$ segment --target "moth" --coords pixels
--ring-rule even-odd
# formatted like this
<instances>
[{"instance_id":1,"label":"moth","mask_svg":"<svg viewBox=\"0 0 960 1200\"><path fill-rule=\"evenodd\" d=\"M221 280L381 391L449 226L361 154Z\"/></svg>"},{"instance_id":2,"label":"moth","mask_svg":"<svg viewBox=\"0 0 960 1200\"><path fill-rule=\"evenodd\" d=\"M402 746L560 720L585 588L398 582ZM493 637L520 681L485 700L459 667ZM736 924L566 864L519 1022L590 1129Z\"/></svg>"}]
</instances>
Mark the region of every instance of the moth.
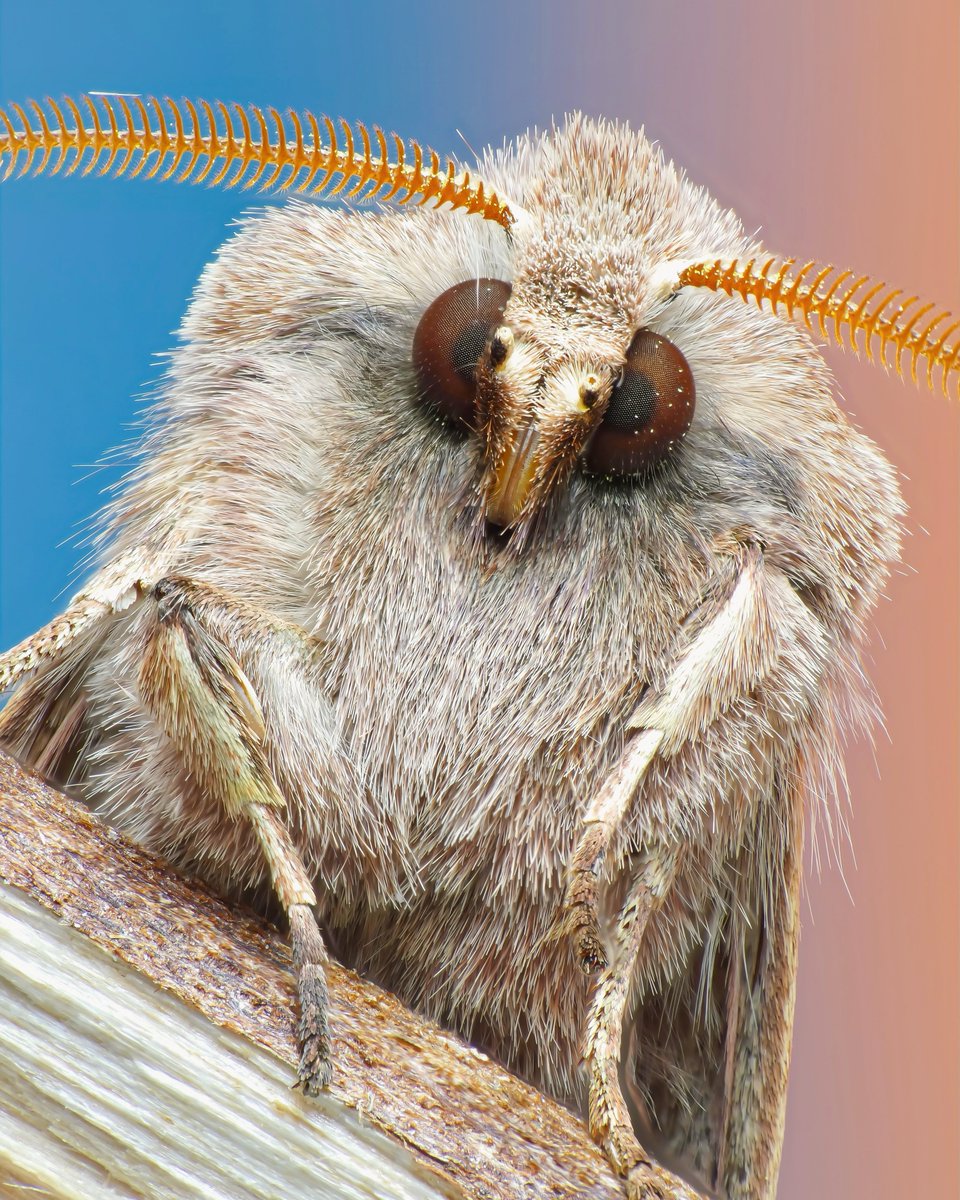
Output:
<instances>
[{"instance_id":1,"label":"moth","mask_svg":"<svg viewBox=\"0 0 960 1200\"><path fill-rule=\"evenodd\" d=\"M322 1090L337 1062L326 1014L325 947L567 1103L577 1104L635 1200L684 1194L685 1183L730 1200L773 1197L782 1143L796 972L801 848L807 821L830 807L844 733L867 725L872 711L859 656L871 610L898 553L902 504L892 467L840 412L814 338L831 339L948 392L960 364L960 321L861 275L772 256L636 131L579 116L482 157L477 175L411 141L311 115L147 98L83 98L0 110L0 161L6 177L29 170L138 175L300 194L249 218L203 272L136 468L102 520L96 571L61 616L0 658L0 744L143 843L230 893L276 895L286 914L298 977L302 1088ZM318 195L351 201L346 209L315 206Z\"/></svg>"}]
</instances>

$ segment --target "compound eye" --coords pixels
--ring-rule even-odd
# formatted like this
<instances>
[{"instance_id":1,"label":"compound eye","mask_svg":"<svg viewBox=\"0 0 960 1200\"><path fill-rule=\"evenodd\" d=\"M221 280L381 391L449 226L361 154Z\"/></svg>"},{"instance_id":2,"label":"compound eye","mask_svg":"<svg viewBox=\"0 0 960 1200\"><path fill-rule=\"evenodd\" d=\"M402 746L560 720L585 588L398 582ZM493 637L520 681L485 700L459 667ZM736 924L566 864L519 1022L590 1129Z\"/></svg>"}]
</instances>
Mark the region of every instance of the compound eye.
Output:
<instances>
[{"instance_id":1,"label":"compound eye","mask_svg":"<svg viewBox=\"0 0 960 1200\"><path fill-rule=\"evenodd\" d=\"M511 292L511 285L501 280L483 278L454 285L435 299L424 312L414 335L412 356L423 398L450 419L469 425L474 424L474 404L476 396L476 366L487 344L503 324L503 314Z\"/></svg>"},{"instance_id":2,"label":"compound eye","mask_svg":"<svg viewBox=\"0 0 960 1200\"><path fill-rule=\"evenodd\" d=\"M620 381L614 388L602 420L585 452L585 462L590 471L603 474L628 475L643 471L671 452L689 429L695 408L695 387L692 372L684 356L672 342L650 330L639 330L627 351L625 366Z\"/></svg>"}]
</instances>

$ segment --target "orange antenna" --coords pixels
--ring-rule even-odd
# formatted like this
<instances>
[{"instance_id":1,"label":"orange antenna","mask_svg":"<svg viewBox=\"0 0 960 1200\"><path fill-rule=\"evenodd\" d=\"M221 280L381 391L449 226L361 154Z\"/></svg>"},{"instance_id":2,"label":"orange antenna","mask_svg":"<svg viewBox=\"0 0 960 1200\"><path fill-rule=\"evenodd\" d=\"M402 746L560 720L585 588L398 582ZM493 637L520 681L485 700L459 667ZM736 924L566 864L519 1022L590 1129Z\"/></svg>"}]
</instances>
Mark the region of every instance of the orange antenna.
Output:
<instances>
[{"instance_id":1,"label":"orange antenna","mask_svg":"<svg viewBox=\"0 0 960 1200\"><path fill-rule=\"evenodd\" d=\"M3 180L29 172L70 175L81 167L81 174L154 177L268 191L344 197L438 207L447 204L509 228L514 220L509 208L491 188L431 150L373 128L292 111L283 116L275 109L185 100L180 104L168 98L82 95L76 101L68 97L60 104L47 97L45 109L32 100L24 107L14 103L0 110L0 167Z\"/></svg>"},{"instance_id":2,"label":"orange antenna","mask_svg":"<svg viewBox=\"0 0 960 1200\"><path fill-rule=\"evenodd\" d=\"M960 328L960 320L951 320L952 314L882 282L874 283L871 278L810 261L798 268L794 259L769 258L758 267L754 259L741 265L737 260L695 263L684 268L679 275L679 286L696 286L756 300L760 308L766 300L775 314L784 311L791 320L798 313L812 333L816 329L824 339L859 352L862 347L869 361L877 361L903 375L904 355L908 356L910 376L917 383L919 365L924 365L927 385L932 388L935 368L940 368L941 387L945 396L960 370L960 338L954 336Z\"/></svg>"}]
</instances>

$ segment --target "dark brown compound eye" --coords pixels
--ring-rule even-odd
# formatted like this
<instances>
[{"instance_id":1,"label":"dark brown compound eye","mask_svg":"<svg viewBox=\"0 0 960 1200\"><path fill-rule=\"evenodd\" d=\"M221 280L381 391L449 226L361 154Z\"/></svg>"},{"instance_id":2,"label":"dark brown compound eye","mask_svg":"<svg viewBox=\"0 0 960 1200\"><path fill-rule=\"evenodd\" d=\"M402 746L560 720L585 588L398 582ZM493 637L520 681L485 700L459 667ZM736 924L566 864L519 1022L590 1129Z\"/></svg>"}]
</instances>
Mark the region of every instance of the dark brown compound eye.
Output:
<instances>
[{"instance_id":1,"label":"dark brown compound eye","mask_svg":"<svg viewBox=\"0 0 960 1200\"><path fill-rule=\"evenodd\" d=\"M628 475L642 471L670 453L687 431L692 421L695 405L695 385L690 367L680 350L665 338L649 330L640 330L631 341L621 379L613 390L604 416L585 452L585 462L590 471L603 474Z\"/></svg>"},{"instance_id":2,"label":"dark brown compound eye","mask_svg":"<svg viewBox=\"0 0 960 1200\"><path fill-rule=\"evenodd\" d=\"M449 418L469 425L473 423L476 392L476 366L494 330L502 324L503 313L511 292L511 284L496 279L482 278L454 285L435 299L424 312L414 335L412 356L423 398Z\"/></svg>"}]
</instances>

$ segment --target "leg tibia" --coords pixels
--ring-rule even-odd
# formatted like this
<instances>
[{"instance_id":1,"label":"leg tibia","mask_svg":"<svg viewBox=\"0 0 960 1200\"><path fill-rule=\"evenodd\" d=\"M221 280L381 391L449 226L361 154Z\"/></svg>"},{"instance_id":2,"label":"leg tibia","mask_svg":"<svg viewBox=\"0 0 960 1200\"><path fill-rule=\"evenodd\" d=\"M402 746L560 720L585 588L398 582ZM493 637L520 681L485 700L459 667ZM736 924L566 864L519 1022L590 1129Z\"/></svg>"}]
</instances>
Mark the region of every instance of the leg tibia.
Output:
<instances>
[{"instance_id":1,"label":"leg tibia","mask_svg":"<svg viewBox=\"0 0 960 1200\"><path fill-rule=\"evenodd\" d=\"M276 893L289 919L300 1006L300 1081L308 1093L321 1090L330 1080L330 1046L325 975L326 952L313 910L316 899L310 878L284 820L285 801L268 763L264 714L253 684L228 648L204 626L193 600L224 604L220 596L187 581L165 580L154 589L158 619L148 635L139 675L141 696L158 724L174 744L179 758L209 800L219 804L231 821L248 822L256 836Z\"/></svg>"}]
</instances>

